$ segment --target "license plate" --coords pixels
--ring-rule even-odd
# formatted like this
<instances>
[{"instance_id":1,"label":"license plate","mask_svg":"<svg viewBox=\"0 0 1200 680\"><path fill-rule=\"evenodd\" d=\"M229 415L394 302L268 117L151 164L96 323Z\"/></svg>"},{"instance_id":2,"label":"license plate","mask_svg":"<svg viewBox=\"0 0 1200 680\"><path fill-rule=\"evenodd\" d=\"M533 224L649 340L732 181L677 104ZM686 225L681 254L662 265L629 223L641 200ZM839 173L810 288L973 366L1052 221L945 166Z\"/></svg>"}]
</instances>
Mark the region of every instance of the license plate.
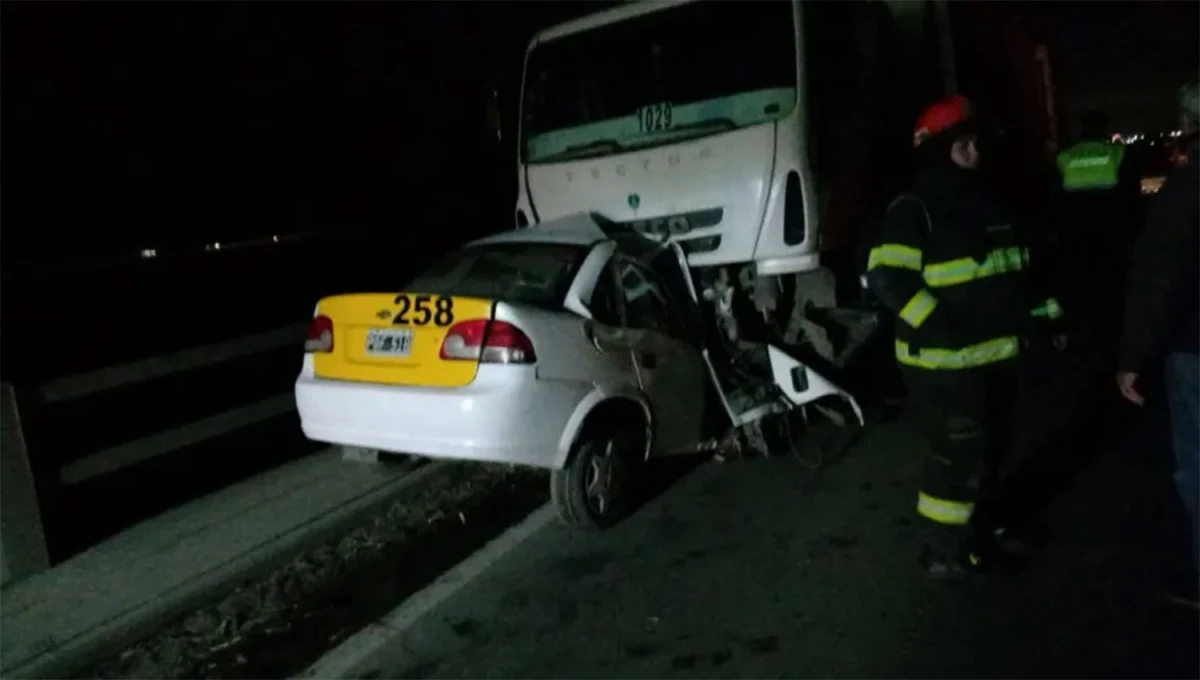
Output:
<instances>
[{"instance_id":1,"label":"license plate","mask_svg":"<svg viewBox=\"0 0 1200 680\"><path fill-rule=\"evenodd\" d=\"M372 356L398 357L402 358L410 356L412 345L412 329L370 329L367 336L366 353Z\"/></svg>"}]
</instances>

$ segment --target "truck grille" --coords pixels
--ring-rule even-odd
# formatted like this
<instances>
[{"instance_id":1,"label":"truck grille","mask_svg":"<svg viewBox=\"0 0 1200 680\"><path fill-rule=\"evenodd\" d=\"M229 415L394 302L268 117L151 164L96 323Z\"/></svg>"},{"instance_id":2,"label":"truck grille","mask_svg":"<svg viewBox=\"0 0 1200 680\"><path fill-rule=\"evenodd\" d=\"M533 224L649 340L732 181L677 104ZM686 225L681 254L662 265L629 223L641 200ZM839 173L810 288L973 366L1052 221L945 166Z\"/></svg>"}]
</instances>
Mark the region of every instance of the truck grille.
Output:
<instances>
[{"instance_id":1,"label":"truck grille","mask_svg":"<svg viewBox=\"0 0 1200 680\"><path fill-rule=\"evenodd\" d=\"M623 227L627 227L647 236L660 240L670 237L678 237L686 235L694 230L718 225L723 220L723 208L718 207L696 211L617 222L615 224Z\"/></svg>"}]
</instances>

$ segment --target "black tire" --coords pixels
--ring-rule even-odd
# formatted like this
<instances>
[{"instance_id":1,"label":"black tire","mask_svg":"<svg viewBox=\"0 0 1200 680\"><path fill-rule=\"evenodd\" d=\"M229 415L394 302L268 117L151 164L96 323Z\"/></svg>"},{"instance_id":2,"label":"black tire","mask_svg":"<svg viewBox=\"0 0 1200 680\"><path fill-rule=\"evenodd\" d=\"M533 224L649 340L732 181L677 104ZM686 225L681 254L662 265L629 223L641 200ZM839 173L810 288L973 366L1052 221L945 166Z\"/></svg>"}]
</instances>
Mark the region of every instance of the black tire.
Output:
<instances>
[{"instance_id":1,"label":"black tire","mask_svg":"<svg viewBox=\"0 0 1200 680\"><path fill-rule=\"evenodd\" d=\"M795 407L783 412L771 414L738 429L738 435L743 457L771 457L785 455L791 455L803 460L800 452L799 443L809 429L801 413L800 407Z\"/></svg>"},{"instance_id":2,"label":"black tire","mask_svg":"<svg viewBox=\"0 0 1200 680\"><path fill-rule=\"evenodd\" d=\"M561 520L570 526L590 530L602 530L611 527L630 513L636 504L642 467L641 453L635 438L615 427L602 431L598 428L592 428L577 440L567 465L564 469L552 471L550 482L551 497ZM597 494L597 474L604 475L606 470L612 470L615 476L607 477L610 487L607 494Z\"/></svg>"}]
</instances>

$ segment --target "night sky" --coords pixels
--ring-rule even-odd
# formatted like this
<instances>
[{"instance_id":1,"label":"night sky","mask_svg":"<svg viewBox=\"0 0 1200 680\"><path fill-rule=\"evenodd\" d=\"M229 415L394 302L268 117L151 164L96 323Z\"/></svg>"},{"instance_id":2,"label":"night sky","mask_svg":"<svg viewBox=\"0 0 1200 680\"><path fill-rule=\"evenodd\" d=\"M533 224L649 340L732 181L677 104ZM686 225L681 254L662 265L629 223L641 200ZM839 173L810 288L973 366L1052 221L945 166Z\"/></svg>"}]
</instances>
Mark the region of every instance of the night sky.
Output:
<instances>
[{"instance_id":1,"label":"night sky","mask_svg":"<svg viewBox=\"0 0 1200 680\"><path fill-rule=\"evenodd\" d=\"M1056 73L1072 109L1100 108L1109 113L1116 129L1128 132L1144 132L1175 126L1174 94L1181 83L1200 75L1200 3L1182 0L1144 0L1140 2L1061 2L1039 3L1039 10L1050 18L1051 39L1056 48Z\"/></svg>"},{"instance_id":2,"label":"night sky","mask_svg":"<svg viewBox=\"0 0 1200 680\"><path fill-rule=\"evenodd\" d=\"M152 3L5 2L2 6L3 153L4 257L63 256L290 232L368 227L402 228L438 209L448 220L464 219L462 191L496 183L470 180L501 160L488 141L484 113L485 83L492 77L518 78L523 47L536 27L589 9L578 4L385 2L371 3ZM508 204L514 187L493 187L502 198Z\"/></svg>"},{"instance_id":3,"label":"night sky","mask_svg":"<svg viewBox=\"0 0 1200 680\"><path fill-rule=\"evenodd\" d=\"M471 180L504 172L511 161L489 142L484 121L485 84L501 78L514 93L525 43L535 29L595 8L580 2L136 3L10 2L0 4L0 61L4 91L0 138L3 149L3 259L76 256L128 249L306 231L412 228L413 222L437 214L450 223L486 214L508 219L514 188L506 182ZM1050 3L1039 7L1050 19L1061 60L1059 79L1075 100L1111 106L1126 125L1170 119L1170 93L1189 69L1196 73L1197 2L1149 1L1137 3ZM479 198L464 204L463 191Z\"/></svg>"}]
</instances>

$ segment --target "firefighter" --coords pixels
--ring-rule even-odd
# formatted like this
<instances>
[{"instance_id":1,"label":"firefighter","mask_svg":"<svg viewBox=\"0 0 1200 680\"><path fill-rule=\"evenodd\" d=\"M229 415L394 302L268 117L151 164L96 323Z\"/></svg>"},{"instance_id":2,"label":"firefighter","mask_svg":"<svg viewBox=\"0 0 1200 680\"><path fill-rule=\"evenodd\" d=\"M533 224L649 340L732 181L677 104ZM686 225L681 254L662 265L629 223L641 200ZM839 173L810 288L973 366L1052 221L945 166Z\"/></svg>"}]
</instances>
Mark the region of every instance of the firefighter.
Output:
<instances>
[{"instance_id":1,"label":"firefighter","mask_svg":"<svg viewBox=\"0 0 1200 680\"><path fill-rule=\"evenodd\" d=\"M1029 251L1022 247L1003 204L983 186L977 172L980 162L979 131L968 99L953 95L932 105L918 118L913 141L921 165L911 191L898 197L887 210L869 255L866 278L872 293L897 315L895 357L929 441L917 506L928 536L920 560L931 576L948 577L987 572L1013 564L1013 549L1023 546L998 539L1002 532L1015 533L992 511L999 467L1014 432L1018 356L1030 337L1034 315L1058 319L1063 313L1056 300L1046 299L1037 309L1030 309Z\"/></svg>"}]
</instances>

